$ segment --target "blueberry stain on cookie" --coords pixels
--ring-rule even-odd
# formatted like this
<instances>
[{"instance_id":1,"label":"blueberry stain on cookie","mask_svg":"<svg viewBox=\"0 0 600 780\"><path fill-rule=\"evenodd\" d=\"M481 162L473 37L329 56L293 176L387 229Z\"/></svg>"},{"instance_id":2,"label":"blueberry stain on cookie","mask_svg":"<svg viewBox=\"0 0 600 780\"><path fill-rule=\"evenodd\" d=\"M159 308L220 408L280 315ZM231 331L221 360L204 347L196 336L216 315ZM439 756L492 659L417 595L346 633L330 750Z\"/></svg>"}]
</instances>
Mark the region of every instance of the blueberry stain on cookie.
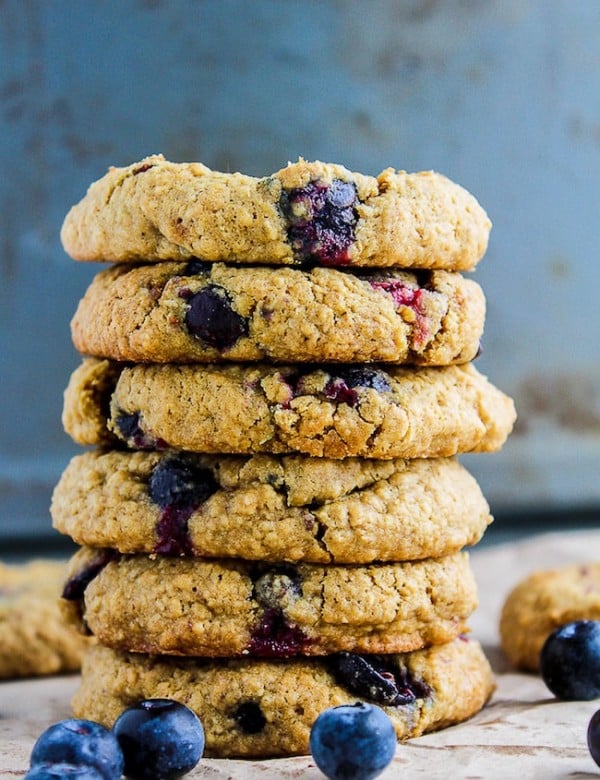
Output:
<instances>
[{"instance_id":1,"label":"blueberry stain on cookie","mask_svg":"<svg viewBox=\"0 0 600 780\"><path fill-rule=\"evenodd\" d=\"M186 300L187 307L184 318L185 324L188 332L208 346L223 351L229 349L242 337L248 335L248 325L247 320L233 309L231 301L225 289L217 285L208 285L195 293L191 293L187 288L180 291L180 296Z\"/></svg>"},{"instance_id":2,"label":"blueberry stain on cookie","mask_svg":"<svg viewBox=\"0 0 600 780\"><path fill-rule=\"evenodd\" d=\"M148 483L148 492L151 500L163 510L156 528L157 541L153 552L173 556L194 554L193 546L189 537L188 522L194 511L218 490L219 486L210 470L201 466L189 457L179 454L162 460L154 467Z\"/></svg>"},{"instance_id":3,"label":"blueberry stain on cookie","mask_svg":"<svg viewBox=\"0 0 600 780\"><path fill-rule=\"evenodd\" d=\"M284 190L280 198L280 208L287 222L287 236L296 260L302 264L315 264L329 266L347 265L351 262L348 251L355 240L355 230L358 217L356 209L358 202L357 192L354 184L336 179L329 184L318 180L309 182L305 187Z\"/></svg>"},{"instance_id":4,"label":"blueberry stain on cookie","mask_svg":"<svg viewBox=\"0 0 600 780\"><path fill-rule=\"evenodd\" d=\"M252 632L249 644L244 654L256 657L273 658L283 658L301 655L312 642L302 630L288 621L280 608L270 608L265 610L258 624Z\"/></svg>"},{"instance_id":5,"label":"blueberry stain on cookie","mask_svg":"<svg viewBox=\"0 0 600 780\"><path fill-rule=\"evenodd\" d=\"M423 346L431 338L430 327L430 321L427 314L428 301L434 293L430 292L422 286L416 286L408 284L403 280L397 279L369 279L369 284L375 289L383 291L391 296L397 309L402 310L408 309L412 314L412 320L413 338L417 346Z\"/></svg>"},{"instance_id":6,"label":"blueberry stain on cookie","mask_svg":"<svg viewBox=\"0 0 600 780\"><path fill-rule=\"evenodd\" d=\"M412 704L418 699L425 698L431 695L431 690L425 683L410 676L407 670L391 667L386 664L377 656L372 656L368 659L361 655L348 652L341 652L330 657L329 661L330 667L337 681L349 691L371 702L391 706L399 706Z\"/></svg>"}]
</instances>

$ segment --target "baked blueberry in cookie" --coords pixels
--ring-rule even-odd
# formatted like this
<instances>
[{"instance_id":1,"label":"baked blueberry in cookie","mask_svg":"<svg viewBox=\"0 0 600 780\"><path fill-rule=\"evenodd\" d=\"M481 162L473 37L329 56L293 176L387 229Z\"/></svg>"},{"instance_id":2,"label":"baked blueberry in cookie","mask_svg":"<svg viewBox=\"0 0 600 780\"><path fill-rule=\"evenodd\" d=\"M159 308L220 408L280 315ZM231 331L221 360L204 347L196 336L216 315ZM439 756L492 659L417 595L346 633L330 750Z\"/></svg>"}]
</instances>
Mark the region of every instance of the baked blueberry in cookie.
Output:
<instances>
[{"instance_id":1,"label":"baked blueberry in cookie","mask_svg":"<svg viewBox=\"0 0 600 780\"><path fill-rule=\"evenodd\" d=\"M354 388L359 387L374 389L379 392L391 392L391 387L387 378L383 372L376 369L361 367L350 367L336 371L336 375L330 379L325 388L325 394L328 399L347 404L354 407L358 400L358 394Z\"/></svg>"},{"instance_id":2,"label":"baked blueberry in cookie","mask_svg":"<svg viewBox=\"0 0 600 780\"><path fill-rule=\"evenodd\" d=\"M348 250L355 239L355 228L357 220L356 206L358 202L356 187L352 184L336 179L329 185L321 181L311 181L304 187L284 191L280 200L280 207L288 222L287 235L297 261L303 263L316 263L328 266L346 265L350 262Z\"/></svg>"},{"instance_id":3,"label":"baked blueberry in cookie","mask_svg":"<svg viewBox=\"0 0 600 780\"><path fill-rule=\"evenodd\" d=\"M199 291L188 296L187 292L181 291L180 295L187 299L187 310L185 316L185 323L189 332L207 345L220 350L225 350L233 346L241 337L248 334L248 327L246 319L233 310L230 300L225 289L217 285L208 285Z\"/></svg>"},{"instance_id":4,"label":"baked blueberry in cookie","mask_svg":"<svg viewBox=\"0 0 600 780\"><path fill-rule=\"evenodd\" d=\"M246 734L256 734L262 731L267 722L265 716L258 703L251 701L247 701L241 703L234 711L231 716L234 720L241 731Z\"/></svg>"},{"instance_id":5,"label":"baked blueberry in cookie","mask_svg":"<svg viewBox=\"0 0 600 780\"><path fill-rule=\"evenodd\" d=\"M348 652L341 652L330 657L330 664L337 681L351 692L369 701L390 706L399 706L412 703L418 698L429 696L431 692L427 685L421 681L412 679L407 672L401 672L397 669L387 668L381 657L375 656L368 657Z\"/></svg>"}]
</instances>

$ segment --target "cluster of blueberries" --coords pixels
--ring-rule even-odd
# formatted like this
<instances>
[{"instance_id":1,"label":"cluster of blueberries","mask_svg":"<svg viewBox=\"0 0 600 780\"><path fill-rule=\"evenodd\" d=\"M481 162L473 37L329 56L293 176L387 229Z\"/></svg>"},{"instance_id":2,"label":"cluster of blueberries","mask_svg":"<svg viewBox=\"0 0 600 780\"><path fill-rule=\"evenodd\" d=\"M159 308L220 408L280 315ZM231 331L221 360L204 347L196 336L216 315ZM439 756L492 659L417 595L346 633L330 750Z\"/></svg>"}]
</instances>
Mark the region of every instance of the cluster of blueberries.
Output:
<instances>
[{"instance_id":1,"label":"cluster of blueberries","mask_svg":"<svg viewBox=\"0 0 600 780\"><path fill-rule=\"evenodd\" d=\"M167 699L149 699L127 709L118 717L111 731L92 721L69 719L53 725L39 737L32 751L30 768L25 780L56 780L60 778L84 780L119 780L123 774L133 780L175 780L193 769L202 757L205 740L203 727L197 716L183 704ZM391 720L380 707L370 704L359 703L328 708L316 720L310 733L310 750L315 763L329 780L371 780L379 775L392 760L396 747L396 734ZM540 655L540 671L549 690L558 698L564 700L591 700L600 697L600 621L578 620L559 628L547 638ZM587 736L589 752L600 767L600 709L589 721Z\"/></svg>"}]
</instances>

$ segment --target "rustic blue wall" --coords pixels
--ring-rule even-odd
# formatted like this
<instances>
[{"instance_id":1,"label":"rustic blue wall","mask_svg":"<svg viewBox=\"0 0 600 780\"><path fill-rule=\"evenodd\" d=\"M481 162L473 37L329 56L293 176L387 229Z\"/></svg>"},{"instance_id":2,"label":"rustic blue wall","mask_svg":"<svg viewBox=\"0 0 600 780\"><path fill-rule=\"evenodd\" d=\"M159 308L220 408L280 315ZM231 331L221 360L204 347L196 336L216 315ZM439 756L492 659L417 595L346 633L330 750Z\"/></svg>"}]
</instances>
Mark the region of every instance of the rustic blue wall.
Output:
<instances>
[{"instance_id":1,"label":"rustic blue wall","mask_svg":"<svg viewBox=\"0 0 600 780\"><path fill-rule=\"evenodd\" d=\"M503 454L467 459L496 510L581 508L599 505L600 419L599 279L600 137L600 4L595 0L549 3L542 0L291 0L151 1L4 0L0 5L0 260L1 268L0 539L50 531L47 509L51 489L75 447L62 432L60 421L63 388L78 359L70 344L68 324L77 302L97 268L68 260L57 237L66 210L110 164L125 164L157 150L176 161L198 159L215 168L264 175L300 155L338 162L370 174L387 167L440 170L472 190L489 212L495 224L489 253L475 274L488 295L489 311L482 370L516 398L522 418Z\"/></svg>"}]
</instances>

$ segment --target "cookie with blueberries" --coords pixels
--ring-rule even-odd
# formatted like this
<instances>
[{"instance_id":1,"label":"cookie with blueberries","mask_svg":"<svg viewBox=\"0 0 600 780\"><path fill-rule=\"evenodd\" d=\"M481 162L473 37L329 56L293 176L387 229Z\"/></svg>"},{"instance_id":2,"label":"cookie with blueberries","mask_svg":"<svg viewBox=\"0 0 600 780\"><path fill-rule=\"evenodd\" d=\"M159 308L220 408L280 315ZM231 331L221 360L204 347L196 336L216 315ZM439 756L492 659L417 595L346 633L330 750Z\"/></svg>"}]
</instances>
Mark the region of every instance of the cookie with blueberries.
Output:
<instances>
[{"instance_id":1,"label":"cookie with blueberries","mask_svg":"<svg viewBox=\"0 0 600 780\"><path fill-rule=\"evenodd\" d=\"M363 702L381 707L393 722L398 740L403 740L466 720L482 708L494 690L493 674L480 646L475 640L461 637L449 643L401 655L368 655L341 653L321 658L212 660L123 653L99 646L95 647L84 662L81 684L72 704L78 717L90 718L111 726L124 709L140 700L157 697L176 699L196 712L204 726L207 756L255 758L308 754L310 729L317 718L328 707Z\"/></svg>"},{"instance_id":2,"label":"cookie with blueberries","mask_svg":"<svg viewBox=\"0 0 600 780\"><path fill-rule=\"evenodd\" d=\"M537 672L540 667L540 653L546 639L558 628L572 622L582 620L600 620L600 563L591 562L583 564L572 564L557 568L534 571L514 587L505 600L501 614L499 628L502 647L511 664L520 669Z\"/></svg>"},{"instance_id":3,"label":"cookie with blueberries","mask_svg":"<svg viewBox=\"0 0 600 780\"><path fill-rule=\"evenodd\" d=\"M411 560L445 555L477 542L491 521L489 507L475 479L454 459L375 460L354 458L341 460L290 455L209 456L196 453L112 450L88 452L74 457L61 476L52 496L51 512L55 528L82 545L114 548L121 552L278 561L325 563L362 563Z\"/></svg>"},{"instance_id":4,"label":"cookie with blueberries","mask_svg":"<svg viewBox=\"0 0 600 780\"><path fill-rule=\"evenodd\" d=\"M79 670L82 656L91 641L67 624L58 605L66 569L66 562L47 559L36 559L24 564L10 564L0 563L0 679L41 676Z\"/></svg>"},{"instance_id":5,"label":"cookie with blueberries","mask_svg":"<svg viewBox=\"0 0 600 780\"><path fill-rule=\"evenodd\" d=\"M394 267L471 270L486 252L491 223L484 210L468 191L436 172L407 173L388 168L375 177L352 172L340 165L299 160L269 176L259 177L213 171L201 163L172 163L157 154L125 167L113 167L89 188L86 195L66 216L60 235L65 249L74 259L116 262L197 259L251 264Z\"/></svg>"},{"instance_id":6,"label":"cookie with blueberries","mask_svg":"<svg viewBox=\"0 0 600 780\"><path fill-rule=\"evenodd\" d=\"M322 655L343 650L374 653L404 652L446 642L466 630L466 621L477 606L477 590L466 552L408 563L345 566L278 563L232 559L201 559L168 556L122 555L111 549L82 548L73 556L63 592L65 612L73 623L83 626L106 646L139 653L217 657L292 657L300 655Z\"/></svg>"},{"instance_id":7,"label":"cookie with blueberries","mask_svg":"<svg viewBox=\"0 0 600 780\"><path fill-rule=\"evenodd\" d=\"M63 421L67 431L79 444L101 444L121 442L134 449L178 449L198 452L241 454L265 453L280 454L295 452L318 457L344 458L349 457L386 458L448 457L458 453L495 451L501 448L516 418L512 400L488 381L471 364L433 368L378 367L370 365L313 366L253 364L127 365L87 358L73 374L65 394Z\"/></svg>"},{"instance_id":8,"label":"cookie with blueberries","mask_svg":"<svg viewBox=\"0 0 600 780\"><path fill-rule=\"evenodd\" d=\"M424 365L442 365L467 362L477 355L485 318L485 300L480 287L474 281L447 271L423 271L419 273L385 270L374 272L351 273L329 268L306 270L287 268L248 267L192 262L134 266L127 264L106 269L96 276L79 304L71 325L74 345L83 354L133 362L289 361L294 362L384 362Z\"/></svg>"}]
</instances>

